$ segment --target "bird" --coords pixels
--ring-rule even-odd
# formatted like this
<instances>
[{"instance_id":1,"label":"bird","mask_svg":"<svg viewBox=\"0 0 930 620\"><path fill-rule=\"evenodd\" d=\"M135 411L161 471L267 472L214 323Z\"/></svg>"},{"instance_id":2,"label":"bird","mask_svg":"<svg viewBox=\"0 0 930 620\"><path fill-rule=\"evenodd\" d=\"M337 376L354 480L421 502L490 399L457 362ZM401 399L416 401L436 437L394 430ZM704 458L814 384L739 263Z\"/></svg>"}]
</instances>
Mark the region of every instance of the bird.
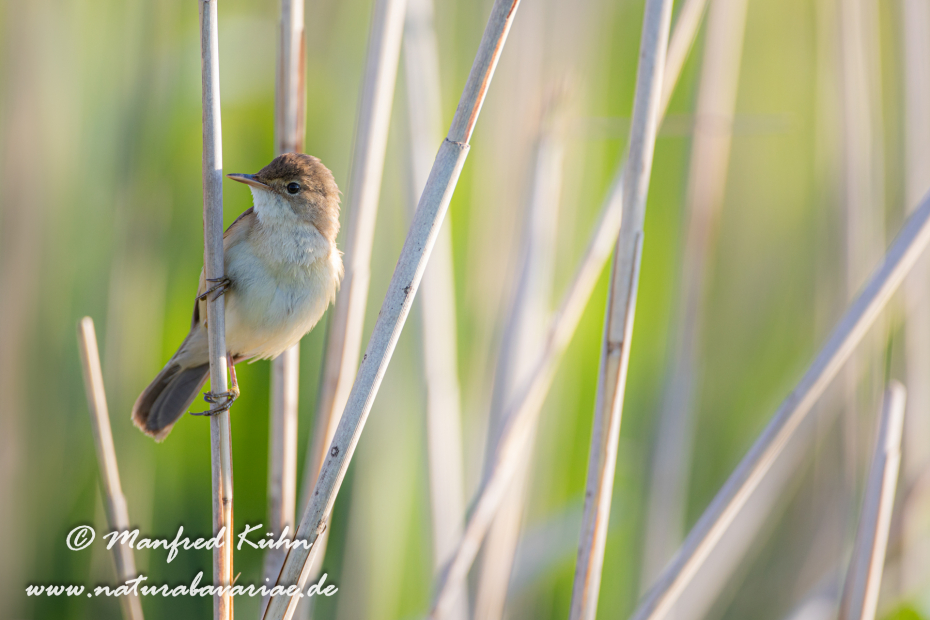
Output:
<instances>
[{"instance_id":1,"label":"bird","mask_svg":"<svg viewBox=\"0 0 930 620\"><path fill-rule=\"evenodd\" d=\"M208 296L225 295L226 355L234 382L233 392L205 395L206 401L227 403L204 414L211 414L227 409L239 391L235 383L234 364L242 361L274 358L311 331L335 298L343 275L342 255L335 244L339 228L340 193L332 173L318 158L302 153L283 153L255 174L228 174L228 178L249 185L254 203L231 224L223 235L224 277L215 282L207 280L202 269L189 332L170 360L139 396L132 409L133 424L157 441L162 441L193 402L209 376L208 341L206 304Z\"/></svg>"}]
</instances>

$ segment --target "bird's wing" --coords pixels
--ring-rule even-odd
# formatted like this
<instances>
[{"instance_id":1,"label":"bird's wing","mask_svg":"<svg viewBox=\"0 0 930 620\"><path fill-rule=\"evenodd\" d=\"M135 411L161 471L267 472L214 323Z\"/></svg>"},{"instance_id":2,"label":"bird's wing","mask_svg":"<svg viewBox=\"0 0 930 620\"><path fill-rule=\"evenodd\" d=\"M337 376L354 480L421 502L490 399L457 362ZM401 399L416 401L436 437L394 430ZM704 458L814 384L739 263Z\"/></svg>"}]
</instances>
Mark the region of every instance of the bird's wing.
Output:
<instances>
[{"instance_id":1,"label":"bird's wing","mask_svg":"<svg viewBox=\"0 0 930 620\"><path fill-rule=\"evenodd\" d=\"M244 235L246 231L253 223L253 221L257 216L254 211L254 207L250 207L233 221L224 233L224 250L230 245L239 240L239 237Z\"/></svg>"},{"instance_id":2,"label":"bird's wing","mask_svg":"<svg viewBox=\"0 0 930 620\"><path fill-rule=\"evenodd\" d=\"M254 207L250 207L236 218L225 231L223 236L224 246L224 254L229 247L242 241L245 237L247 230L250 228L257 216L254 211ZM198 299L207 289L204 269L202 269L200 275L198 287L194 305L191 327L193 330L200 322L200 318L206 316L206 301Z\"/></svg>"}]
</instances>

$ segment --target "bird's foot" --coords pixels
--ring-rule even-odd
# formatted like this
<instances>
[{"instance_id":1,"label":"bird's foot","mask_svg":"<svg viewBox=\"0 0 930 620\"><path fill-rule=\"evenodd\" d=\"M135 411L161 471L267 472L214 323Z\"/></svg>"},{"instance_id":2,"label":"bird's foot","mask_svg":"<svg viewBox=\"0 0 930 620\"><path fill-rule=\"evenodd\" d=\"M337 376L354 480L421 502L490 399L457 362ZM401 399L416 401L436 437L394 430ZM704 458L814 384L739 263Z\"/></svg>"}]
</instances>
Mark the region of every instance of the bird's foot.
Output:
<instances>
[{"instance_id":1,"label":"bird's foot","mask_svg":"<svg viewBox=\"0 0 930 620\"><path fill-rule=\"evenodd\" d=\"M232 389L228 391L217 393L211 392L205 393L203 397L206 402L213 404L222 403L217 406L207 411L199 412L190 412L190 415L211 417L223 412L229 410L235 400L239 397L240 393L237 385L234 385Z\"/></svg>"},{"instance_id":2,"label":"bird's foot","mask_svg":"<svg viewBox=\"0 0 930 620\"><path fill-rule=\"evenodd\" d=\"M203 293L196 298L199 300L205 300L211 293L215 293L210 301L215 301L231 287L231 280L226 276L220 278L206 279L206 282L216 283L215 285L209 288Z\"/></svg>"}]
</instances>

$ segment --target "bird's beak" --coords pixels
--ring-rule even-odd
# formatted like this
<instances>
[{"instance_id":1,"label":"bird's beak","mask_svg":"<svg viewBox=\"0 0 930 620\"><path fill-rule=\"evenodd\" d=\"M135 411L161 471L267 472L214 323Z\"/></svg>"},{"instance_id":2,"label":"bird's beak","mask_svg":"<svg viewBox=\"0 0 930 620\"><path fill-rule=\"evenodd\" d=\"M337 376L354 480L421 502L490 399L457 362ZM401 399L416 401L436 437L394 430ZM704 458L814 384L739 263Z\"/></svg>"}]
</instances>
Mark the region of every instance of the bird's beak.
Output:
<instances>
[{"instance_id":1,"label":"bird's beak","mask_svg":"<svg viewBox=\"0 0 930 620\"><path fill-rule=\"evenodd\" d=\"M271 189L270 186L262 182L255 175L249 174L228 174L227 177L233 180L255 187L268 190Z\"/></svg>"}]
</instances>

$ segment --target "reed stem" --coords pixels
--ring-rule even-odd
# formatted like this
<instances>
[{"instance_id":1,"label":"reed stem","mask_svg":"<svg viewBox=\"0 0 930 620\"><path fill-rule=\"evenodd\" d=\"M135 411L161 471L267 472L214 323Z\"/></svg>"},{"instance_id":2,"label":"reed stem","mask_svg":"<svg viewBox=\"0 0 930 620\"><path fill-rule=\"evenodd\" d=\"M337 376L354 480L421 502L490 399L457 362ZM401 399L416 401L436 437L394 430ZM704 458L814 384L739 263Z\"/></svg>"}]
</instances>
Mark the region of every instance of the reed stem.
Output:
<instances>
[{"instance_id":1,"label":"reed stem","mask_svg":"<svg viewBox=\"0 0 930 620\"><path fill-rule=\"evenodd\" d=\"M906 391L900 383L892 382L885 394L879 422L879 428L861 512L855 546L846 579L838 620L873 620L876 612L901 458L901 444L905 411Z\"/></svg>"},{"instance_id":2,"label":"reed stem","mask_svg":"<svg viewBox=\"0 0 930 620\"><path fill-rule=\"evenodd\" d=\"M101 480L101 489L110 531L128 531L130 527L127 504L122 491L106 399L97 342L93 320L89 317L83 317L78 326L78 341L84 382ZM132 549L124 545L117 545L112 548L117 579L121 584L137 576ZM143 620L141 601L137 595L126 595L119 598L124 620Z\"/></svg>"},{"instance_id":3,"label":"reed stem","mask_svg":"<svg viewBox=\"0 0 930 620\"><path fill-rule=\"evenodd\" d=\"M293 345L272 361L271 404L269 443L269 479L268 484L269 528L277 538L286 527L293 534L296 504L297 448L299 371L299 342ZM275 103L275 153L303 152L306 118L304 0L281 0L281 11ZM264 577L270 581L279 573L286 554L286 549L269 548L265 554ZM264 597L260 610L260 618L267 604L268 597Z\"/></svg>"},{"instance_id":4,"label":"reed stem","mask_svg":"<svg viewBox=\"0 0 930 620\"><path fill-rule=\"evenodd\" d=\"M224 276L222 179L222 147L220 101L217 13L217 0L199 0L202 83L203 155L202 167L204 211L203 217L205 246L204 253L205 278L217 281ZM231 585L233 580L233 482L230 415L228 410L210 417L213 511L213 524L214 534L224 531L223 544L213 548L213 586ZM215 392L227 390L227 354L225 338L224 296L207 299L207 314L211 389ZM233 602L228 588L214 595L214 620L233 620Z\"/></svg>"},{"instance_id":5,"label":"reed stem","mask_svg":"<svg viewBox=\"0 0 930 620\"><path fill-rule=\"evenodd\" d=\"M904 131L905 206L910 209L919 202L920 196L930 188L930 63L930 4L919 0L904 0L901 4L901 41L903 49ZM930 408L930 360L930 296L927 285L930 280L930 253L923 256L905 284L906 315L905 336L906 373L908 392L903 451L903 483L911 485L930 475L930 416L926 415ZM924 510L908 503L903 510L902 519L903 533L900 586L900 594L906 596L930 589L930 557L921 541L930 540L930 523Z\"/></svg>"},{"instance_id":6,"label":"reed stem","mask_svg":"<svg viewBox=\"0 0 930 620\"><path fill-rule=\"evenodd\" d=\"M641 264L646 206L659 116L662 80L669 34L672 2L668 0L647 0L643 25L629 147L623 197L623 222L614 256L613 271L607 305L607 314L590 451L584 514L575 573L570 616L572 620L592 620L596 615L615 471L621 421Z\"/></svg>"}]
</instances>

